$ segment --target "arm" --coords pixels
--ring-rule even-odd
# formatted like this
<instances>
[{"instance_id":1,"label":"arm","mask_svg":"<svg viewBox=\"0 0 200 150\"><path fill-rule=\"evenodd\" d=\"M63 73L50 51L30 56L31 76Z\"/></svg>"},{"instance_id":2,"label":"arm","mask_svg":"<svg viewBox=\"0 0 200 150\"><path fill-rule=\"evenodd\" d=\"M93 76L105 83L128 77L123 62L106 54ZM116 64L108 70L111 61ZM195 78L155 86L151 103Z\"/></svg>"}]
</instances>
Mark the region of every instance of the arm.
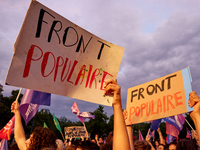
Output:
<instances>
[{"instance_id":1,"label":"arm","mask_svg":"<svg viewBox=\"0 0 200 150\"><path fill-rule=\"evenodd\" d=\"M126 125L124 119L122 110L121 97L121 88L117 83L117 82L111 79L107 81L106 80L105 85L104 93L105 95L109 94L113 94L113 103L114 119L114 127L113 144L113 150L130 150L130 146L129 142L128 135L126 128Z\"/></svg>"},{"instance_id":2,"label":"arm","mask_svg":"<svg viewBox=\"0 0 200 150\"><path fill-rule=\"evenodd\" d=\"M96 142L98 146L100 146L98 138L98 135L96 133L95 138Z\"/></svg>"},{"instance_id":3,"label":"arm","mask_svg":"<svg viewBox=\"0 0 200 150\"><path fill-rule=\"evenodd\" d=\"M159 127L157 131L158 132L160 141L160 144L166 145L165 142L165 140L164 139L161 131Z\"/></svg>"},{"instance_id":4,"label":"arm","mask_svg":"<svg viewBox=\"0 0 200 150\"><path fill-rule=\"evenodd\" d=\"M26 141L25 134L21 120L21 116L19 110L19 105L17 101L14 101L11 106L11 110L15 115L15 121L14 132L14 136L17 144L20 150L26 150L26 146L25 141Z\"/></svg>"},{"instance_id":5,"label":"arm","mask_svg":"<svg viewBox=\"0 0 200 150\"><path fill-rule=\"evenodd\" d=\"M150 140L151 138L150 134L149 136L149 131L148 134L147 134L145 139L149 144L151 146L151 150L155 150L155 149L152 144Z\"/></svg>"},{"instance_id":6,"label":"arm","mask_svg":"<svg viewBox=\"0 0 200 150\"><path fill-rule=\"evenodd\" d=\"M198 138L200 134L200 118L199 120L200 116L200 97L196 94L197 93L193 91L193 93L192 91L189 95L189 100L188 102L190 107L193 107L194 105L194 110L190 113L190 117L191 117L193 121L197 132L197 134ZM197 141L198 143L199 145L199 141Z\"/></svg>"},{"instance_id":7,"label":"arm","mask_svg":"<svg viewBox=\"0 0 200 150\"><path fill-rule=\"evenodd\" d=\"M134 150L133 138L133 134L132 125L126 125L126 127L128 135L130 146L131 150ZM126 120L128 115L127 110L124 110L123 114L124 116L124 120Z\"/></svg>"}]
</instances>

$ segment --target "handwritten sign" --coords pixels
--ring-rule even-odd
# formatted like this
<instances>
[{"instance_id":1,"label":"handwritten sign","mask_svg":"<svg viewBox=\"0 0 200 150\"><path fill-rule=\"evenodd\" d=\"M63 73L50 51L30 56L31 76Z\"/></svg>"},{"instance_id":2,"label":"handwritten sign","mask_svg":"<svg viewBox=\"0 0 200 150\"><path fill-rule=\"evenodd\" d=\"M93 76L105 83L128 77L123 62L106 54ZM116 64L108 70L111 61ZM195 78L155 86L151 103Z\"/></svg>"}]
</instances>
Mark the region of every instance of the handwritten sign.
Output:
<instances>
[{"instance_id":1,"label":"handwritten sign","mask_svg":"<svg viewBox=\"0 0 200 150\"><path fill-rule=\"evenodd\" d=\"M86 138L87 134L86 136L86 131L84 127L82 126L72 126L70 127L65 127L64 129L65 135L65 139L75 138L79 137L80 138L81 137Z\"/></svg>"},{"instance_id":2,"label":"handwritten sign","mask_svg":"<svg viewBox=\"0 0 200 150\"><path fill-rule=\"evenodd\" d=\"M112 97L103 97L103 85L106 79L111 78L117 78L117 76L124 50L123 48L101 39L76 25L43 5L36 1L32 1L27 12L26 16L17 39L14 46L14 53L5 83L9 85L21 87L35 90L50 93L66 96L99 104L111 106L112 104Z\"/></svg>"},{"instance_id":3,"label":"handwritten sign","mask_svg":"<svg viewBox=\"0 0 200 150\"><path fill-rule=\"evenodd\" d=\"M188 106L189 93L193 90L191 90L191 80L189 68L187 68L171 74L163 77L144 84L133 87L128 89L127 98L127 104L126 108L128 112L128 118L126 121L127 124L132 124L144 122L171 116L183 113L185 113L192 110L193 109Z\"/></svg>"}]
</instances>

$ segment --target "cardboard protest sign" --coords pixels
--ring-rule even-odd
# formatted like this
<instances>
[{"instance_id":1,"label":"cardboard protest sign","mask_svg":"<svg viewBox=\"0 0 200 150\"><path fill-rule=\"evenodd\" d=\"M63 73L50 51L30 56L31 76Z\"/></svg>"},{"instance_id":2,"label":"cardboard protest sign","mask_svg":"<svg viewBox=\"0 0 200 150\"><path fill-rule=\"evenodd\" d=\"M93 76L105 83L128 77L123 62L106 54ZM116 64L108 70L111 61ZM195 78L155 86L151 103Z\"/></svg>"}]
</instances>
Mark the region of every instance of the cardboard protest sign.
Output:
<instances>
[{"instance_id":1,"label":"cardboard protest sign","mask_svg":"<svg viewBox=\"0 0 200 150\"><path fill-rule=\"evenodd\" d=\"M188 112L192 110L194 110L188 106L189 93L193 90L191 90L191 78L189 68L184 69L171 74L155 80L128 89L127 98L127 104L126 109L128 113L128 118L126 121L127 124L134 124L158 119L171 116Z\"/></svg>"},{"instance_id":2,"label":"cardboard protest sign","mask_svg":"<svg viewBox=\"0 0 200 150\"><path fill-rule=\"evenodd\" d=\"M69 127L65 127L64 129L65 135L65 139L75 138L79 138L77 137L82 138L80 137L86 138L87 134L86 136L86 131L84 127L85 126L73 126Z\"/></svg>"},{"instance_id":3,"label":"cardboard protest sign","mask_svg":"<svg viewBox=\"0 0 200 150\"><path fill-rule=\"evenodd\" d=\"M70 97L95 103L111 106L112 98L103 96L103 83L109 78L117 79L117 76L124 50L125 49L121 47L106 41L92 34L73 23L36 1L32 1L27 12L26 16L14 46L14 53L7 76L5 83L9 85L21 87L38 91L56 94Z\"/></svg>"}]
</instances>

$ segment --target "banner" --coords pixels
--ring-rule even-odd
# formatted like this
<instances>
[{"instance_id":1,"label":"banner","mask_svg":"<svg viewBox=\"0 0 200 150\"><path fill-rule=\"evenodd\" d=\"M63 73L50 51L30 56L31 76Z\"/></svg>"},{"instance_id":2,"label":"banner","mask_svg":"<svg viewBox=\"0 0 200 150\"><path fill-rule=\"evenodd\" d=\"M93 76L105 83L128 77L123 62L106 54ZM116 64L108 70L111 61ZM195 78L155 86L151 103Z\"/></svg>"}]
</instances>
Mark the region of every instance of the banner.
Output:
<instances>
[{"instance_id":1,"label":"banner","mask_svg":"<svg viewBox=\"0 0 200 150\"><path fill-rule=\"evenodd\" d=\"M127 124L132 124L159 119L184 113L194 110L188 106L189 94L192 90L191 89L191 78L189 68L184 69L176 72L158 79L152 81L144 84L139 85L135 87L129 88L127 94L127 104L126 109L128 112L128 118L126 121Z\"/></svg>"},{"instance_id":2,"label":"banner","mask_svg":"<svg viewBox=\"0 0 200 150\"><path fill-rule=\"evenodd\" d=\"M79 137L80 138L81 137L86 138L87 134L86 136L86 131L84 126L73 126L69 127L65 127L64 129L65 135L65 139L75 138Z\"/></svg>"},{"instance_id":3,"label":"banner","mask_svg":"<svg viewBox=\"0 0 200 150\"><path fill-rule=\"evenodd\" d=\"M111 106L112 104L112 97L104 96L103 85L105 81L110 78L116 79L122 59L124 48L111 43L104 40L83 29L40 3L32 0L19 34L14 45L14 53L6 79L4 84L16 86L43 92L61 95L87 101L99 104Z\"/></svg>"}]
</instances>

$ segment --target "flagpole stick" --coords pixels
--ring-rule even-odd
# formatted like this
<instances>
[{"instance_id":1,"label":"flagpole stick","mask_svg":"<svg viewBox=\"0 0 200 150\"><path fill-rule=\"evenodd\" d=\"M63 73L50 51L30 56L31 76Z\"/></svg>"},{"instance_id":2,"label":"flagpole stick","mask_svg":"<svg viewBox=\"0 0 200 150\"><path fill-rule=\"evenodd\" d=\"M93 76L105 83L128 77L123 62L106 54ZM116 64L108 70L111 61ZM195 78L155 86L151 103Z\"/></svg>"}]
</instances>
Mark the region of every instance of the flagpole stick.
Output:
<instances>
[{"instance_id":1,"label":"flagpole stick","mask_svg":"<svg viewBox=\"0 0 200 150\"><path fill-rule=\"evenodd\" d=\"M65 139L61 131L60 132L62 136L64 141L65 141Z\"/></svg>"},{"instance_id":2,"label":"flagpole stick","mask_svg":"<svg viewBox=\"0 0 200 150\"><path fill-rule=\"evenodd\" d=\"M185 117L185 120L192 130L196 133L196 131L195 131Z\"/></svg>"},{"instance_id":3,"label":"flagpole stick","mask_svg":"<svg viewBox=\"0 0 200 150\"><path fill-rule=\"evenodd\" d=\"M86 131L87 131L85 124L84 122L83 124Z\"/></svg>"},{"instance_id":4,"label":"flagpole stick","mask_svg":"<svg viewBox=\"0 0 200 150\"><path fill-rule=\"evenodd\" d=\"M19 92L15 101L18 103L18 99L21 93L22 89L21 87L19 91ZM13 112L12 109L11 112Z\"/></svg>"},{"instance_id":5,"label":"flagpole stick","mask_svg":"<svg viewBox=\"0 0 200 150\"><path fill-rule=\"evenodd\" d=\"M21 93L22 89L21 87L19 91L19 92L15 101L19 102L18 101L18 99Z\"/></svg>"}]
</instances>

